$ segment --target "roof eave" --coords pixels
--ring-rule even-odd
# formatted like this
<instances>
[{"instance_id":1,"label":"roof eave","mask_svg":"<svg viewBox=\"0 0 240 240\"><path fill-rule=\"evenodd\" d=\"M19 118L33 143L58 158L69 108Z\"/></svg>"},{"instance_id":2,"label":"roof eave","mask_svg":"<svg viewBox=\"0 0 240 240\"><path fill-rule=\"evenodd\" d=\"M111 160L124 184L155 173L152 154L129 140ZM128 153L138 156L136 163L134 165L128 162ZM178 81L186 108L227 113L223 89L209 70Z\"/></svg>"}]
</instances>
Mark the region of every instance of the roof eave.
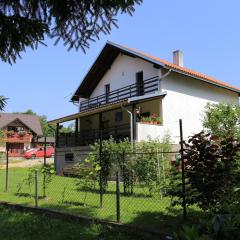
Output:
<instances>
[{"instance_id":1,"label":"roof eave","mask_svg":"<svg viewBox=\"0 0 240 240\"><path fill-rule=\"evenodd\" d=\"M98 59L101 55L103 51L108 45L111 47L113 47L119 49L119 53L122 53L120 52L127 54L132 55L141 59L149 62L155 65L160 67L164 67L164 64L160 63L160 62L150 58L140 53L134 51L125 47L109 41L107 41L107 42L102 49L96 58L94 62L89 69L87 73L84 77L82 81L75 92L71 98L71 102L77 102L79 101L79 97L85 97L80 93L81 94L77 94L78 89L80 88L86 78L88 74L97 62Z\"/></svg>"},{"instance_id":2,"label":"roof eave","mask_svg":"<svg viewBox=\"0 0 240 240\"><path fill-rule=\"evenodd\" d=\"M223 84L219 84L212 81L210 81L204 78L197 76L196 75L185 72L172 67L164 65L164 68L171 70L174 72L181 74L197 79L205 82L219 87L224 88L237 93L240 95L240 90L230 87L222 85Z\"/></svg>"}]
</instances>

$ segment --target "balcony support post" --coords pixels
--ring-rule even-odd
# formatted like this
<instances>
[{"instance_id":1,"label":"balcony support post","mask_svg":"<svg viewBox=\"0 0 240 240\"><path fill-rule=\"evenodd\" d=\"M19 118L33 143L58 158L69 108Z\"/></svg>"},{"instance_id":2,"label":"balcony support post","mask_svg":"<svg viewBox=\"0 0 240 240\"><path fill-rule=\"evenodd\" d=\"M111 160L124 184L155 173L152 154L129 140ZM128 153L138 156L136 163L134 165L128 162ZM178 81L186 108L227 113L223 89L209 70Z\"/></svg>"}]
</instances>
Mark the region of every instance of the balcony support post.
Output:
<instances>
[{"instance_id":1,"label":"balcony support post","mask_svg":"<svg viewBox=\"0 0 240 240\"><path fill-rule=\"evenodd\" d=\"M98 135L99 139L100 139L100 132L102 135L103 127L102 116L102 112L99 112L98 117L99 115L99 125L98 123L99 133L98 132L99 137Z\"/></svg>"},{"instance_id":2,"label":"balcony support post","mask_svg":"<svg viewBox=\"0 0 240 240\"><path fill-rule=\"evenodd\" d=\"M133 120L132 125L132 126L133 130L132 128L133 136L133 142L137 141L136 140L136 104L133 104L132 107L132 117L133 115L132 122Z\"/></svg>"},{"instance_id":3,"label":"balcony support post","mask_svg":"<svg viewBox=\"0 0 240 240\"><path fill-rule=\"evenodd\" d=\"M55 139L56 147L58 147L59 143L59 123L57 123L56 126L56 132Z\"/></svg>"},{"instance_id":4,"label":"balcony support post","mask_svg":"<svg viewBox=\"0 0 240 240\"><path fill-rule=\"evenodd\" d=\"M79 123L79 119L77 119L79 118L75 119L75 146L79 145L78 144L78 130L79 126L78 128Z\"/></svg>"},{"instance_id":5,"label":"balcony support post","mask_svg":"<svg viewBox=\"0 0 240 240\"><path fill-rule=\"evenodd\" d=\"M127 112L129 114L130 118L130 140L132 148L132 150L134 146L133 133L133 115L132 111L130 111L122 105L121 104L121 108Z\"/></svg>"}]
</instances>

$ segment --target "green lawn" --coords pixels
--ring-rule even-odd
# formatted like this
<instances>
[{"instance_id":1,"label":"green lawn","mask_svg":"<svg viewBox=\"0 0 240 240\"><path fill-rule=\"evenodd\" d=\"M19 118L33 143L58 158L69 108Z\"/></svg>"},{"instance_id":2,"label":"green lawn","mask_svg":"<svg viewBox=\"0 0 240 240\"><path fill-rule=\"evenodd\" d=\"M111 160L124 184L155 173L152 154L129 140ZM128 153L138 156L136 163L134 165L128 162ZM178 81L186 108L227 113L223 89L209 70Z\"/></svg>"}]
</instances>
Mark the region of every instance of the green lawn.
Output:
<instances>
[{"instance_id":1,"label":"green lawn","mask_svg":"<svg viewBox=\"0 0 240 240\"><path fill-rule=\"evenodd\" d=\"M53 208L58 210L106 220L116 221L116 206L115 183L110 181L107 191L104 195L103 200L103 208L99 208L100 204L98 189L95 191L83 191L82 187L77 185L77 179L68 177L54 176L47 188L47 197L43 199L42 182L42 177L39 175L39 206L45 208ZM172 225L180 219L182 219L182 209L179 207L171 208L171 201L170 197L165 197L161 198L159 194L149 197L147 187L139 186L134 188L135 195L131 196L125 196L121 194L120 207L121 205L121 223L137 224L149 228L155 229L166 224L170 221ZM9 170L9 185L8 192L5 192L5 170L0 170L0 200L15 203L33 206L34 204L34 182L31 187L23 184L21 191L18 191L19 186L28 175L26 168L13 168ZM122 193L122 184L121 186L121 191Z\"/></svg>"},{"instance_id":2,"label":"green lawn","mask_svg":"<svg viewBox=\"0 0 240 240\"><path fill-rule=\"evenodd\" d=\"M61 219L55 219L40 215L36 215L32 213L24 213L12 210L0 206L0 239L9 240L13 240L17 239L24 240L46 240L76 240L74 239L88 240L95 239L108 240L112 239L117 240L133 239L135 237L121 233L117 232L110 228L105 226L97 225L85 225L71 221L65 221ZM138 237L134 239L139 239Z\"/></svg>"}]
</instances>

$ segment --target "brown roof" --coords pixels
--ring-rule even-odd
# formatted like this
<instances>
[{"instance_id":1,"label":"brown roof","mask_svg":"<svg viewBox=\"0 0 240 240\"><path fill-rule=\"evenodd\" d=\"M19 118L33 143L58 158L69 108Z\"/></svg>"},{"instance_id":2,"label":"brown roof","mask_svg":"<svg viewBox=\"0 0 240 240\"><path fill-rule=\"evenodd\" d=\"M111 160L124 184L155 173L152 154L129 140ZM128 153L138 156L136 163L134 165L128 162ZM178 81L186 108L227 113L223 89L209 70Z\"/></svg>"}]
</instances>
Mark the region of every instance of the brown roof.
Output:
<instances>
[{"instance_id":1,"label":"brown roof","mask_svg":"<svg viewBox=\"0 0 240 240\"><path fill-rule=\"evenodd\" d=\"M240 92L240 88L233 86L227 83L221 81L209 76L207 76L203 74L193 70L183 67L179 66L167 61L150 55L136 50L125 47L126 48L134 52L136 52L142 55L159 62L160 63L164 64L165 66L170 68L174 70L179 70L184 73L188 74L194 77L197 77L205 79L211 83L214 83L219 85L223 87L227 87L237 92Z\"/></svg>"},{"instance_id":2,"label":"brown roof","mask_svg":"<svg viewBox=\"0 0 240 240\"><path fill-rule=\"evenodd\" d=\"M91 93L94 89L105 73L110 67L112 63L119 54L119 53L123 53L127 55L137 57L161 67L177 72L181 74L187 75L220 87L228 89L235 92L240 93L240 88L236 87L224 82L218 80L212 77L203 74L174 64L159 58L150 55L128 47L124 46L111 42L107 42L95 61L89 71L72 97L71 101L78 101L80 96L83 97L89 97Z\"/></svg>"},{"instance_id":3,"label":"brown roof","mask_svg":"<svg viewBox=\"0 0 240 240\"><path fill-rule=\"evenodd\" d=\"M39 119L39 117L34 115L24 114L6 113L0 113L0 128L2 128L8 125L12 122L16 120L18 120L20 121L27 127L35 133L40 136L41 135L43 135L42 130Z\"/></svg>"}]
</instances>

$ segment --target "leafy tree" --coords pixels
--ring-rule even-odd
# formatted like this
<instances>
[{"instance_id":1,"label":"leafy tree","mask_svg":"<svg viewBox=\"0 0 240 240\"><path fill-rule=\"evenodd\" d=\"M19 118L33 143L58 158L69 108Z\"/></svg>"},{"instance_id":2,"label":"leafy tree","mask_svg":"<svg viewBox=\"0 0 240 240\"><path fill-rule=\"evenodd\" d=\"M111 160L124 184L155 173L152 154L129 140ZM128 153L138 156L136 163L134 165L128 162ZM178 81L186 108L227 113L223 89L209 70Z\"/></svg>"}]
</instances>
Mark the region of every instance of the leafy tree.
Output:
<instances>
[{"instance_id":1,"label":"leafy tree","mask_svg":"<svg viewBox=\"0 0 240 240\"><path fill-rule=\"evenodd\" d=\"M0 58L4 61L11 63L16 61L16 58L20 56L20 52L25 51L26 46L36 50L39 43L42 44L46 36L56 39L56 45L61 39L69 49L73 48L77 49L81 48L83 51L90 46L89 42L99 38L100 33L109 34L113 25L117 28L117 23L116 16L120 13L127 13L131 15L135 11L134 6L141 3L143 0L97 0L93 1L85 0L80 1L74 0L51 0L47 1L41 0L22 0L16 1L0 0Z\"/></svg>"},{"instance_id":2,"label":"leafy tree","mask_svg":"<svg viewBox=\"0 0 240 240\"><path fill-rule=\"evenodd\" d=\"M221 139L236 137L240 140L240 107L239 105L229 104L212 104L208 103L205 108L203 119L203 125L204 127L209 129L212 133Z\"/></svg>"},{"instance_id":3,"label":"leafy tree","mask_svg":"<svg viewBox=\"0 0 240 240\"><path fill-rule=\"evenodd\" d=\"M40 123L42 128L43 134L43 135L47 137L51 137L54 136L55 130L55 126L53 125L48 124L47 119L48 118L44 115L40 116L38 115L30 109L29 109L24 112L21 113L25 114L34 115L39 117Z\"/></svg>"},{"instance_id":4,"label":"leafy tree","mask_svg":"<svg viewBox=\"0 0 240 240\"><path fill-rule=\"evenodd\" d=\"M5 96L0 96L0 111L3 111L7 103L8 98L4 97Z\"/></svg>"},{"instance_id":5,"label":"leafy tree","mask_svg":"<svg viewBox=\"0 0 240 240\"><path fill-rule=\"evenodd\" d=\"M185 174L186 176L186 201L188 205L192 205L196 204L201 208L205 210L219 211L223 209L223 204L228 193L232 192L239 182L240 171L238 161L240 146L240 142L233 139L229 139L218 142L214 141L214 137L209 133L201 132L189 138L189 141L184 143ZM172 194L177 196L180 204L182 198L182 194L181 189Z\"/></svg>"},{"instance_id":6,"label":"leafy tree","mask_svg":"<svg viewBox=\"0 0 240 240\"><path fill-rule=\"evenodd\" d=\"M8 98L3 97L5 96L0 96L0 111L3 111L7 103ZM4 130L0 129L0 145L1 147L4 143L3 142L5 136L3 131Z\"/></svg>"},{"instance_id":7,"label":"leafy tree","mask_svg":"<svg viewBox=\"0 0 240 240\"><path fill-rule=\"evenodd\" d=\"M67 126L62 126L59 130L60 133L70 133L74 132L75 126L75 124L73 123L71 123Z\"/></svg>"}]
</instances>

